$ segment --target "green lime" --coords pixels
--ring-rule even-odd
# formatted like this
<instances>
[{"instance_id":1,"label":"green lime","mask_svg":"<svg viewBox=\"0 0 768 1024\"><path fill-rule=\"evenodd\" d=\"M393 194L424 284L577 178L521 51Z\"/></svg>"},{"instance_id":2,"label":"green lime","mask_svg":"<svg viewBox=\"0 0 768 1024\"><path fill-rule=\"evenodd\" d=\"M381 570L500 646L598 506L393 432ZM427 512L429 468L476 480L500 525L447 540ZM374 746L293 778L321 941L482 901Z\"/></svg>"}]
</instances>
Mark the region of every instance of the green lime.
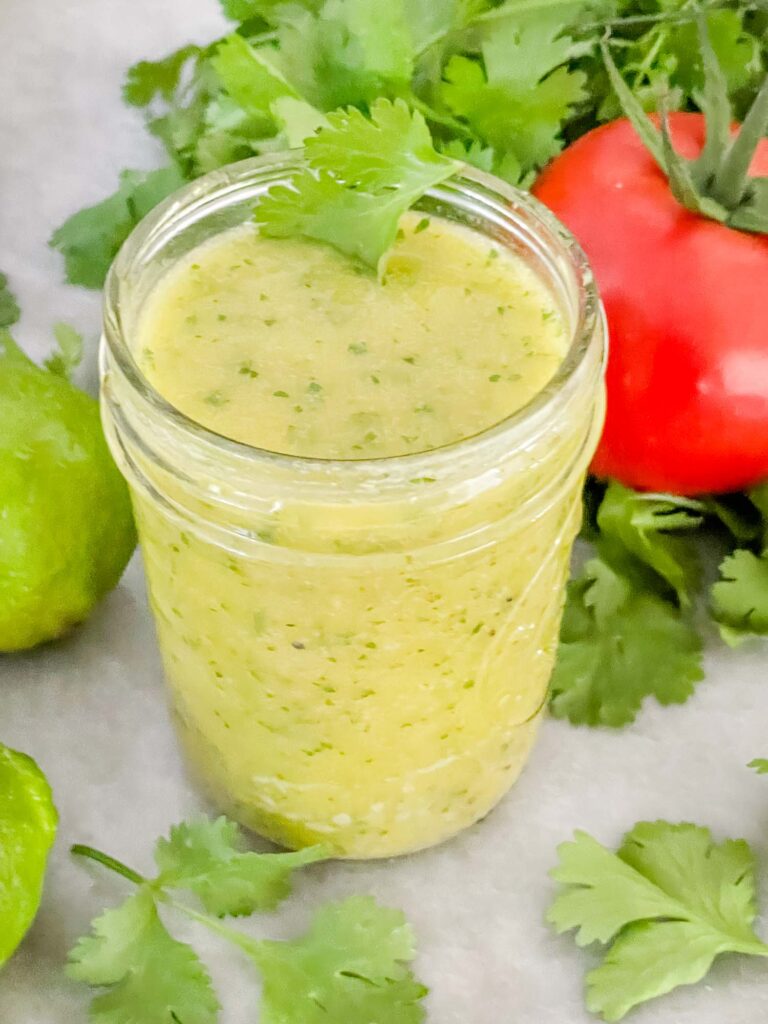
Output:
<instances>
[{"instance_id":1,"label":"green lime","mask_svg":"<svg viewBox=\"0 0 768 1024\"><path fill-rule=\"evenodd\" d=\"M112 459L102 432L97 401L73 386L64 375L37 366L22 353L6 330L0 330L0 493L3 497L0 518L0 652L21 650L59 637L85 618L99 599L116 585L135 546L136 538L127 488Z\"/></svg>"},{"instance_id":2,"label":"green lime","mask_svg":"<svg viewBox=\"0 0 768 1024\"><path fill-rule=\"evenodd\" d=\"M0 744L0 966L6 961L18 946L31 924L39 906L48 854L56 834L57 816L48 782L36 763L29 756L14 751Z\"/></svg>"}]
</instances>

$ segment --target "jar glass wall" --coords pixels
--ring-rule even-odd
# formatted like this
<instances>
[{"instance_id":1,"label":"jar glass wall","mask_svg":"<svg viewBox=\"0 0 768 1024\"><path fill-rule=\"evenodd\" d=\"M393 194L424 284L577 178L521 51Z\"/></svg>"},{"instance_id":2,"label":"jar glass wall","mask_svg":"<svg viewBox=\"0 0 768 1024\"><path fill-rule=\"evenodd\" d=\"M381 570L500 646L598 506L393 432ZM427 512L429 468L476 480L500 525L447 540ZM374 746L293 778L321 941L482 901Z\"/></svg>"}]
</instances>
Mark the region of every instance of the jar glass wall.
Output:
<instances>
[{"instance_id":1,"label":"jar glass wall","mask_svg":"<svg viewBox=\"0 0 768 1024\"><path fill-rule=\"evenodd\" d=\"M109 444L132 489L152 608L181 738L193 764L220 806L250 828L290 848L324 840L342 857L390 856L434 844L483 817L506 791L525 763L544 706L555 651L571 545L579 524L583 478L602 424L604 328L589 268L574 241L535 200L486 175L471 170L425 195L418 208L481 232L521 256L545 282L569 329L570 348L550 384L521 410L477 436L426 453L378 459L338 461L292 457L248 447L195 424L156 393L139 368L134 350L140 313L161 276L199 244L249 219L260 193L291 175L299 157L291 155L242 162L202 178L161 205L137 228L120 253L107 282L102 363L102 408Z\"/></svg>"}]
</instances>

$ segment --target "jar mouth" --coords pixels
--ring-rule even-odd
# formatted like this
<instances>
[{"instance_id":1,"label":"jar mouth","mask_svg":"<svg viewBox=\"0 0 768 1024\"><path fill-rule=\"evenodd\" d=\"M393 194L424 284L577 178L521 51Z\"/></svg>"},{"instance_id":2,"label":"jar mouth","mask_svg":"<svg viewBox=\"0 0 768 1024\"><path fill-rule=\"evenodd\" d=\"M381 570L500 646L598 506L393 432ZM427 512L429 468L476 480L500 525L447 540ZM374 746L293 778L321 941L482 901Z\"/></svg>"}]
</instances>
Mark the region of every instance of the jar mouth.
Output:
<instances>
[{"instance_id":1,"label":"jar mouth","mask_svg":"<svg viewBox=\"0 0 768 1024\"><path fill-rule=\"evenodd\" d=\"M508 246L511 235L521 255L533 256L551 277L569 327L570 342L558 368L545 386L513 413L476 433L424 451L364 458L327 458L279 452L238 441L197 422L166 399L143 373L131 348L122 315L125 294L135 270L160 254L173 233L190 227L217 212L218 207L254 202L273 185L286 182L303 163L301 149L243 160L210 172L178 190L153 209L134 229L121 248L108 273L104 294L104 343L114 364L137 397L194 443L240 460L286 468L365 477L389 472L398 477L419 477L423 471L458 458L471 458L474 452L502 444L505 451L523 446L540 427L551 424L553 416L594 346L603 346L603 332L597 329L602 311L591 267L578 242L546 207L530 195L489 174L467 165L456 175L428 191L416 208L461 212L484 226L480 230Z\"/></svg>"}]
</instances>

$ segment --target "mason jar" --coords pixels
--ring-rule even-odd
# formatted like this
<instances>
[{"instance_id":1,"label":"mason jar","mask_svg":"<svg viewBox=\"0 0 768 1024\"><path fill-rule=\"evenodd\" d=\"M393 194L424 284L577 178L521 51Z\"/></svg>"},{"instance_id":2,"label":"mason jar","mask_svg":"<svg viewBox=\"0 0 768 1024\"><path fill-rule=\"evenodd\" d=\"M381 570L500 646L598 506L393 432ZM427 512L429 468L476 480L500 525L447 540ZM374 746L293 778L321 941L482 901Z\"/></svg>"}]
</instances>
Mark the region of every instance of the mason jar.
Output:
<instances>
[{"instance_id":1,"label":"mason jar","mask_svg":"<svg viewBox=\"0 0 768 1024\"><path fill-rule=\"evenodd\" d=\"M287 181L300 163L300 153L244 161L202 177L161 204L138 226L123 247L107 278L101 359L103 419L110 447L131 488L152 608L178 730L191 763L218 805L245 826L291 849L323 841L340 856L363 858L397 855L436 844L486 815L521 773L542 716L555 654L571 548L580 520L582 483L602 425L605 331L594 283L583 253L565 229L533 198L473 168L429 191L417 208L479 232L523 258L542 280L562 313L570 339L567 353L550 383L519 411L477 435L422 454L342 461L295 457L246 446L206 429L169 404L139 370L135 349L139 317L160 277L199 244L252 218L254 206L269 187Z\"/></svg>"}]
</instances>

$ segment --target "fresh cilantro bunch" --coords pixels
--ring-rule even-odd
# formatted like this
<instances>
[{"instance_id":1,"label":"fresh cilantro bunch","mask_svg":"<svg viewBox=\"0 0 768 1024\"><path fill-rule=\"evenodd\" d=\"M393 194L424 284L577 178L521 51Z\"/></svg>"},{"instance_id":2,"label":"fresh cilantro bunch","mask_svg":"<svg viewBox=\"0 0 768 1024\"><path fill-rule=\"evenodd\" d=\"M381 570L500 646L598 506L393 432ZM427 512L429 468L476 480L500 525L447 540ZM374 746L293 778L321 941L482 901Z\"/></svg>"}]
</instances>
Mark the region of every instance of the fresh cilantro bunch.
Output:
<instances>
[{"instance_id":1,"label":"fresh cilantro bunch","mask_svg":"<svg viewBox=\"0 0 768 1024\"><path fill-rule=\"evenodd\" d=\"M243 916L274 908L290 894L293 870L326 858L328 851L318 845L295 853L261 854L245 850L238 826L222 817L216 820L203 819L175 826L167 839L160 839L155 846L156 877L148 879L111 857L86 846L73 846L73 852L102 864L134 884L137 890L120 905L94 919L90 934L80 939L69 955L68 975L101 991L91 1002L90 1020L96 1024L211 1024L218 1019L219 1003L208 972L191 946L174 938L163 919L176 913L187 917L233 943L259 970L263 983L259 1020L264 1024L316 1024L333 1019L350 1024L421 1024L425 1016L422 1002L427 990L416 980L407 964L416 956L413 935L401 912L377 905L371 897L359 896L319 908L306 934L291 941L258 940L222 924L222 916ZM178 893L192 895L203 908L203 913L180 901Z\"/></svg>"},{"instance_id":2,"label":"fresh cilantro bunch","mask_svg":"<svg viewBox=\"0 0 768 1024\"><path fill-rule=\"evenodd\" d=\"M754 933L755 905L754 857L745 841L728 840L718 845L707 829L694 825L660 821L637 823L614 854L585 832L577 832L573 840L559 846L559 864L550 874L562 887L548 914L548 920L559 933L576 929L575 941L580 947L597 943L609 947L601 964L587 974L587 1007L607 1021L617 1021L641 1003L702 979L718 956L727 952L768 957L768 946Z\"/></svg>"},{"instance_id":3,"label":"fresh cilantro bunch","mask_svg":"<svg viewBox=\"0 0 768 1024\"><path fill-rule=\"evenodd\" d=\"M725 641L735 645L755 635L768 635L768 489L765 485L748 493L695 500L632 491L613 481L605 487L593 482L588 486L586 535L594 550L580 574L568 584L558 661L553 675L551 709L556 717L568 718L573 724L621 726L633 721L645 698L653 695L661 704L682 703L692 695L696 683L703 678L701 630L694 601L702 595L702 577L698 554L703 543L724 545L728 553L720 564L720 579L710 587L708 608Z\"/></svg>"},{"instance_id":4,"label":"fresh cilantro bunch","mask_svg":"<svg viewBox=\"0 0 768 1024\"><path fill-rule=\"evenodd\" d=\"M206 46L186 45L158 62L141 62L129 70L124 89L125 101L146 111L148 128L167 148L171 166L148 174L125 171L116 195L74 216L55 233L51 243L64 254L69 282L99 287L116 252L138 218L182 182L235 160L297 146L330 120L380 111L383 98L424 121L421 130L446 157L476 164L515 183L530 180L533 172L561 148L563 126L587 96L587 74L569 65L597 44L598 29L595 25L577 42L567 29L571 20L581 21L590 4L534 4L529 12L515 0L500 5L480 0L307 0L299 3L222 0L225 14L239 23L235 32Z\"/></svg>"},{"instance_id":5,"label":"fresh cilantro bunch","mask_svg":"<svg viewBox=\"0 0 768 1024\"><path fill-rule=\"evenodd\" d=\"M740 111L753 97L768 55L768 13L747 0L729 0L715 4L683 0L290 0L221 0L225 15L237 24L234 33L205 45L187 44L159 61L141 61L129 70L123 92L126 102L146 111L148 130L166 146L171 166L154 172L124 171L116 195L72 217L53 235L52 244L63 252L70 282L98 288L115 253L138 219L184 181L238 159L300 145L335 111L352 107L367 114L381 98L401 101L424 117L437 148L449 156L495 173L515 184L525 184L565 143L620 112L599 52L599 40L610 27L618 69L647 108L654 105L661 89L678 108L694 108L703 80L693 15L704 5L713 47Z\"/></svg>"}]
</instances>

